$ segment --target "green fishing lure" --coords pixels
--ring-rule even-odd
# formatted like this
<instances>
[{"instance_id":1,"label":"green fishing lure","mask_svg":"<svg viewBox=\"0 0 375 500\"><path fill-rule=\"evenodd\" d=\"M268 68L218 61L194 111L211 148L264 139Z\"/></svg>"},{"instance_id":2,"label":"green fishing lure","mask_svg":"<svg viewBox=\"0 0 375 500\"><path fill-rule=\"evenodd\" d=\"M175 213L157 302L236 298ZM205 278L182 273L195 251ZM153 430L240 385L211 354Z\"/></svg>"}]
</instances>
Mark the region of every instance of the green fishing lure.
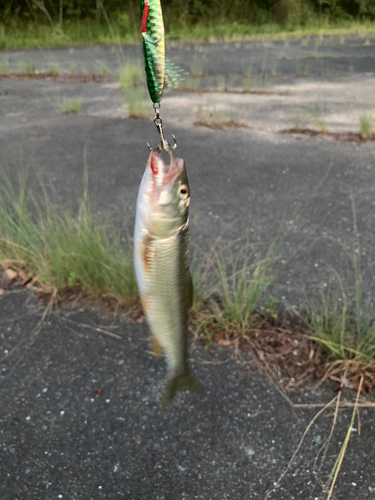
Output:
<instances>
[{"instance_id":1,"label":"green fishing lure","mask_svg":"<svg viewBox=\"0 0 375 500\"><path fill-rule=\"evenodd\" d=\"M160 0L141 0L142 31L144 58L145 56L145 68L148 88L151 99L154 104L160 104L162 98L164 85L166 84L173 87L177 86L186 73L180 68L166 58L165 51L165 38L163 17Z\"/></svg>"},{"instance_id":2,"label":"green fishing lure","mask_svg":"<svg viewBox=\"0 0 375 500\"><path fill-rule=\"evenodd\" d=\"M141 0L142 26L143 48L145 60L145 68L147 80L147 84L151 99L154 104L160 103L162 98L165 79L165 44L164 25L160 0Z\"/></svg>"}]
</instances>

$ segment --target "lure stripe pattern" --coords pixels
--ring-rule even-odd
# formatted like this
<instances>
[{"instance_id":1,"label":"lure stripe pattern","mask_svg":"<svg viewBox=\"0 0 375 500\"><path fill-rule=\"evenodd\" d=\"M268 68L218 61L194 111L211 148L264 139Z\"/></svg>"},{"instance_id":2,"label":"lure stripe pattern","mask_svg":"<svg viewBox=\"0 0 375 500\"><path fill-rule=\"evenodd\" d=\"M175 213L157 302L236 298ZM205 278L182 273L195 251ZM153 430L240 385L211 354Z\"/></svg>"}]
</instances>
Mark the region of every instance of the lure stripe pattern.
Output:
<instances>
[{"instance_id":1,"label":"lure stripe pattern","mask_svg":"<svg viewBox=\"0 0 375 500\"><path fill-rule=\"evenodd\" d=\"M143 43L143 48L145 60L145 68L148 88L151 99L154 104L161 102L165 78L165 41L164 26L160 0L141 0L142 31Z\"/></svg>"}]
</instances>

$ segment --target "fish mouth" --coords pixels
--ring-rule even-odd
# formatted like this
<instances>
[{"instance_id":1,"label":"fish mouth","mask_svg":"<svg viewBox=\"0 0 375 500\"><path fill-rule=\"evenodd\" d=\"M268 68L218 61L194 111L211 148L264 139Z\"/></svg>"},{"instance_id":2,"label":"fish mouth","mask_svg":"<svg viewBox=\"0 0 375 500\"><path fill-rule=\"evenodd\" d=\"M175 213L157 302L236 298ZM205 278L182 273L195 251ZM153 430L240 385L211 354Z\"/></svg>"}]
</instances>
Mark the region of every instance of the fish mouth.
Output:
<instances>
[{"instance_id":1,"label":"fish mouth","mask_svg":"<svg viewBox=\"0 0 375 500\"><path fill-rule=\"evenodd\" d=\"M166 185L173 181L182 173L185 168L185 163L183 159L179 158L174 158L173 153L168 151L170 163L166 163L162 157L160 151L151 151L150 154L148 163L153 175L158 177L162 179L162 184Z\"/></svg>"}]
</instances>

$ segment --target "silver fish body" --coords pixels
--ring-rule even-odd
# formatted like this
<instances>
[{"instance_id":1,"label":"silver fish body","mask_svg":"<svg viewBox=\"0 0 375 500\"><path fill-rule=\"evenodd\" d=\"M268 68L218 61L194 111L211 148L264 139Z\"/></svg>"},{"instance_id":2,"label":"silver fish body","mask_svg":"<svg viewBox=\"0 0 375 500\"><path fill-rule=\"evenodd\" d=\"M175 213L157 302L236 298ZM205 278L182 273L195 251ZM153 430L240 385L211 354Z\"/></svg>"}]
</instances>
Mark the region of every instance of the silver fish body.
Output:
<instances>
[{"instance_id":1,"label":"silver fish body","mask_svg":"<svg viewBox=\"0 0 375 500\"><path fill-rule=\"evenodd\" d=\"M184 162L171 156L171 164L166 167L158 152L151 152L141 184L138 196L134 240L134 257L136 278L143 308L149 324L154 342L154 351L163 351L167 362L169 375L162 403L166 407L172 402L177 391L187 389L193 392L200 392L202 388L190 370L188 362L187 335L189 312L193 297L193 289L189 266L189 221L188 217L189 205L189 187Z\"/></svg>"}]
</instances>

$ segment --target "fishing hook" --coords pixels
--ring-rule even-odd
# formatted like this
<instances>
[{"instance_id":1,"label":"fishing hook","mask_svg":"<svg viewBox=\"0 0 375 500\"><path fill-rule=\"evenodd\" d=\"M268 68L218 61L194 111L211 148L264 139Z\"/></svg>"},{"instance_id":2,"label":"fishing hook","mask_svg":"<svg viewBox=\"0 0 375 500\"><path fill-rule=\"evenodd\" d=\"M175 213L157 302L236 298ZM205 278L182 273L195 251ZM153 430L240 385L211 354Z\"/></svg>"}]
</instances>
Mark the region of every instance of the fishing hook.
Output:
<instances>
[{"instance_id":1,"label":"fishing hook","mask_svg":"<svg viewBox=\"0 0 375 500\"><path fill-rule=\"evenodd\" d=\"M160 104L158 103L154 103L153 108L154 106L155 114L154 119L154 123L158 131L160 139L160 145L156 148L161 151L165 150L171 154L173 151L177 146L177 142L175 137L172 133L173 141L173 146L170 145L165 138L164 135L162 124L162 120L160 116Z\"/></svg>"}]
</instances>

